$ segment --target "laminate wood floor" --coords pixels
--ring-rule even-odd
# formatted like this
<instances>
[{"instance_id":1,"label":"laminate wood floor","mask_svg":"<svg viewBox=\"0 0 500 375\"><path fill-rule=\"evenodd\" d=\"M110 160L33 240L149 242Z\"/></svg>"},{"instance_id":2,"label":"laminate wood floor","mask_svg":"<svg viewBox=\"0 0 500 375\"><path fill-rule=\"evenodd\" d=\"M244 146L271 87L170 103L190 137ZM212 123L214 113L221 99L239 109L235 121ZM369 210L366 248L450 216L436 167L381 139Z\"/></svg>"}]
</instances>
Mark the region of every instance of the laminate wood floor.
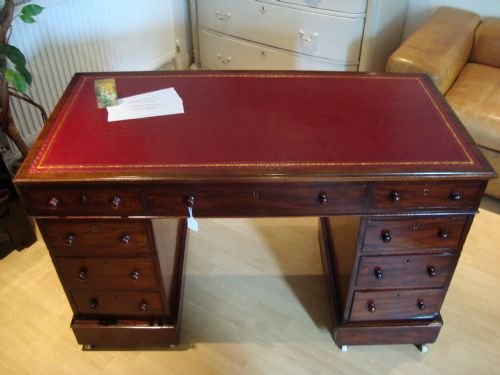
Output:
<instances>
[{"instance_id":1,"label":"laminate wood floor","mask_svg":"<svg viewBox=\"0 0 500 375\"><path fill-rule=\"evenodd\" d=\"M429 345L429 353L422 354L413 345L353 346L345 354L337 348L329 333L329 309L317 238L317 221L311 218L275 219L200 220L200 232L191 234L189 248L183 309L182 344L176 349L84 351L77 343L69 326L71 311L42 240L20 252L15 251L0 261L0 374L285 374L500 374L500 201L484 201L480 213L475 220L442 309L444 326L436 343Z\"/></svg>"}]
</instances>

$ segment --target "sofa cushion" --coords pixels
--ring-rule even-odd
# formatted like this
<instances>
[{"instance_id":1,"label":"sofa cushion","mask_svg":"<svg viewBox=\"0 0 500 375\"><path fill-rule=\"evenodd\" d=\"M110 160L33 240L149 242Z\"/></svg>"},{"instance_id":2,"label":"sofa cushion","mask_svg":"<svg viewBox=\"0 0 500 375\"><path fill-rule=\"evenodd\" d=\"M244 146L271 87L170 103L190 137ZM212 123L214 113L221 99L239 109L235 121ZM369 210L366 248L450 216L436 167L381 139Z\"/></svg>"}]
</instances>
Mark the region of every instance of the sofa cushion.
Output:
<instances>
[{"instance_id":1,"label":"sofa cushion","mask_svg":"<svg viewBox=\"0 0 500 375\"><path fill-rule=\"evenodd\" d=\"M475 33L474 45L473 46L470 61L482 64L484 64L500 68L500 19L486 19L480 24Z\"/></svg>"},{"instance_id":2,"label":"sofa cushion","mask_svg":"<svg viewBox=\"0 0 500 375\"><path fill-rule=\"evenodd\" d=\"M445 97L464 124L477 144L495 151L500 151L500 69L484 65L469 63L464 68L454 84Z\"/></svg>"},{"instance_id":3,"label":"sofa cushion","mask_svg":"<svg viewBox=\"0 0 500 375\"><path fill-rule=\"evenodd\" d=\"M390 56L387 64L386 71L391 72L402 72L411 73L422 72L427 73L442 93L446 93L464 66L468 62L473 44L475 31L481 20L478 14L454 8L442 7L435 12L426 22L407 38L403 44Z\"/></svg>"}]
</instances>

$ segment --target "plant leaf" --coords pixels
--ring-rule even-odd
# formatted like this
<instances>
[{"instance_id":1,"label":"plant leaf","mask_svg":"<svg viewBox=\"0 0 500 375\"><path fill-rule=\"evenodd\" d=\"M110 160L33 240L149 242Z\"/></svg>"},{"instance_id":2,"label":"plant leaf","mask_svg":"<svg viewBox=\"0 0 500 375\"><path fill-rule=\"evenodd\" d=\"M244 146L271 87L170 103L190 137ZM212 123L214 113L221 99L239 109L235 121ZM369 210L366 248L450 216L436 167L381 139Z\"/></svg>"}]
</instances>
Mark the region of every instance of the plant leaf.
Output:
<instances>
[{"instance_id":1,"label":"plant leaf","mask_svg":"<svg viewBox=\"0 0 500 375\"><path fill-rule=\"evenodd\" d=\"M14 46L7 44L0 44L0 54L5 56L15 65L16 69L23 77L26 83L30 85L32 81L32 77L30 73L26 67L26 58L20 50Z\"/></svg>"},{"instance_id":2,"label":"plant leaf","mask_svg":"<svg viewBox=\"0 0 500 375\"><path fill-rule=\"evenodd\" d=\"M31 16L24 14L20 14L19 16L24 22L29 24L36 23L36 20Z\"/></svg>"},{"instance_id":3,"label":"plant leaf","mask_svg":"<svg viewBox=\"0 0 500 375\"><path fill-rule=\"evenodd\" d=\"M25 5L21 10L21 14L29 17L33 17L39 15L43 10L45 8L36 4Z\"/></svg>"},{"instance_id":4,"label":"plant leaf","mask_svg":"<svg viewBox=\"0 0 500 375\"><path fill-rule=\"evenodd\" d=\"M25 79L19 72L9 69L7 69L5 73L5 78L10 85L15 87L16 89L17 90L21 92L25 92L27 88L27 83Z\"/></svg>"}]
</instances>

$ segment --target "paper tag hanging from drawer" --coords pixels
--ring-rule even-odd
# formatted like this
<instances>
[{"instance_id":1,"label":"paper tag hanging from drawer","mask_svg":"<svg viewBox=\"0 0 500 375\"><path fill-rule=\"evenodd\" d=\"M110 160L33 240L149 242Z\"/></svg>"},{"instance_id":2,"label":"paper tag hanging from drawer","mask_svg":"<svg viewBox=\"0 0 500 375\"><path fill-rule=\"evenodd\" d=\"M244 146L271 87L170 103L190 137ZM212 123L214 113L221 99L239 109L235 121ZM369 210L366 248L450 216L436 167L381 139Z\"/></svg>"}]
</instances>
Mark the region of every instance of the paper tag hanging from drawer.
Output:
<instances>
[{"instance_id":1,"label":"paper tag hanging from drawer","mask_svg":"<svg viewBox=\"0 0 500 375\"><path fill-rule=\"evenodd\" d=\"M189 215L187 219L187 223L188 229L198 232L198 223L194 217L193 216L192 211L192 207L188 207L188 211Z\"/></svg>"}]
</instances>

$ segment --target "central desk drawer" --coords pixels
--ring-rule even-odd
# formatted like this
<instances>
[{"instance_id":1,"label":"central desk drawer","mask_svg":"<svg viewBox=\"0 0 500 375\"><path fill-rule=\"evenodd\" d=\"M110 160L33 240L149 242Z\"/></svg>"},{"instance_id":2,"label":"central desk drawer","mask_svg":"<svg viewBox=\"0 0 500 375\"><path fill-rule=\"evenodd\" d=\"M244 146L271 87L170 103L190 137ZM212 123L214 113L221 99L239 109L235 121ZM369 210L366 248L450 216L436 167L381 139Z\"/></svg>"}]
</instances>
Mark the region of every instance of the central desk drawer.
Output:
<instances>
[{"instance_id":1,"label":"central desk drawer","mask_svg":"<svg viewBox=\"0 0 500 375\"><path fill-rule=\"evenodd\" d=\"M119 257L140 256L149 255L151 251L148 236L148 221L134 220L80 220L76 219L66 220L59 219L53 220L38 219L38 224L48 248L53 256L73 257L71 256L103 257L112 256Z\"/></svg>"},{"instance_id":2,"label":"central desk drawer","mask_svg":"<svg viewBox=\"0 0 500 375\"><path fill-rule=\"evenodd\" d=\"M368 220L363 247L363 252L382 252L386 251L397 252L405 252L417 249L426 250L438 250L456 252L464 228L466 216L458 217L429 218L421 219L417 218L392 220Z\"/></svg>"},{"instance_id":3,"label":"central desk drawer","mask_svg":"<svg viewBox=\"0 0 500 375\"><path fill-rule=\"evenodd\" d=\"M194 217L255 217L278 216L305 216L309 215L322 216L346 213L360 213L364 203L364 195L365 185L360 183L235 183L220 184L213 183L196 185L183 185L150 187L146 192L148 199L148 211L153 215L187 216L188 210L188 205L192 205Z\"/></svg>"},{"instance_id":4,"label":"central desk drawer","mask_svg":"<svg viewBox=\"0 0 500 375\"><path fill-rule=\"evenodd\" d=\"M86 259L72 258L59 258L54 260L64 282L65 288L96 289L153 289L157 287L154 265L151 259L147 258L122 259L114 258L90 258Z\"/></svg>"},{"instance_id":5,"label":"central desk drawer","mask_svg":"<svg viewBox=\"0 0 500 375\"><path fill-rule=\"evenodd\" d=\"M381 288L416 287L444 287L450 278L456 263L456 255L410 255L406 256L367 256L361 257L356 283L356 287L368 289Z\"/></svg>"},{"instance_id":6,"label":"central desk drawer","mask_svg":"<svg viewBox=\"0 0 500 375\"><path fill-rule=\"evenodd\" d=\"M363 292L355 292L350 319L353 320L395 320L421 318L431 318L438 314L445 294L443 289L425 289L427 290L389 291Z\"/></svg>"},{"instance_id":7,"label":"central desk drawer","mask_svg":"<svg viewBox=\"0 0 500 375\"><path fill-rule=\"evenodd\" d=\"M72 291L71 293L76 307L80 314L111 315L117 314L121 316L146 315L162 315L163 312L160 295L155 292L122 292L100 291Z\"/></svg>"}]
</instances>

